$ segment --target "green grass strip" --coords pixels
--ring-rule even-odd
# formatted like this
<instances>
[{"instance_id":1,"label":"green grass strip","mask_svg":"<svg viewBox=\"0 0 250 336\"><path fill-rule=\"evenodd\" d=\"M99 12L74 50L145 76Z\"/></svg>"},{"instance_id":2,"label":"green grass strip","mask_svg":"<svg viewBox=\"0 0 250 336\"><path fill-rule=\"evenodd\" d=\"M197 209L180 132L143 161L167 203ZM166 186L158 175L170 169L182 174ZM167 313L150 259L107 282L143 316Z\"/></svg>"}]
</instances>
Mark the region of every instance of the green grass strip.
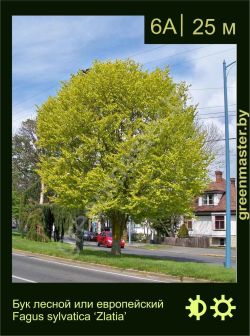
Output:
<instances>
[{"instance_id":1,"label":"green grass strip","mask_svg":"<svg viewBox=\"0 0 250 336\"><path fill-rule=\"evenodd\" d=\"M78 255L74 253L74 245L63 243L58 243L52 242L46 243L31 241L25 238L21 238L20 236L12 236L13 248L30 252L69 259L97 264L106 265L126 269L159 273L166 275L181 277L188 277L207 280L215 282L227 282L231 283L236 281L236 272L233 268L229 269L219 265L212 265L204 263L186 262L159 259L146 256L130 255L113 256L109 251L96 250L92 250L85 247L82 253Z\"/></svg>"}]
</instances>

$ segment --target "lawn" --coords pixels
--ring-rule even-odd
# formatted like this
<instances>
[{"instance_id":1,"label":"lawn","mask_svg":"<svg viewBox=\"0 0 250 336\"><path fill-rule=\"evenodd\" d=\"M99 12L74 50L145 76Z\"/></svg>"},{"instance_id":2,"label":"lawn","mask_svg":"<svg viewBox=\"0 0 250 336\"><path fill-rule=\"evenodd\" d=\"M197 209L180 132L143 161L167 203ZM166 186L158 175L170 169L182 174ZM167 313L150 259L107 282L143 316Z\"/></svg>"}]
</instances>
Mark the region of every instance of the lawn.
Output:
<instances>
[{"instance_id":1,"label":"lawn","mask_svg":"<svg viewBox=\"0 0 250 336\"><path fill-rule=\"evenodd\" d=\"M236 282L236 271L233 269L227 269L222 266L212 265L203 263L187 262L183 262L158 259L145 256L129 255L114 256L110 254L110 251L94 251L85 247L81 254L74 253L74 248L71 244L50 242L48 243L34 242L16 235L12 236L13 248L16 249L52 256L59 257L72 260L104 265L126 269L158 273L179 277L191 277L191 278L208 280L212 282Z\"/></svg>"}]
</instances>

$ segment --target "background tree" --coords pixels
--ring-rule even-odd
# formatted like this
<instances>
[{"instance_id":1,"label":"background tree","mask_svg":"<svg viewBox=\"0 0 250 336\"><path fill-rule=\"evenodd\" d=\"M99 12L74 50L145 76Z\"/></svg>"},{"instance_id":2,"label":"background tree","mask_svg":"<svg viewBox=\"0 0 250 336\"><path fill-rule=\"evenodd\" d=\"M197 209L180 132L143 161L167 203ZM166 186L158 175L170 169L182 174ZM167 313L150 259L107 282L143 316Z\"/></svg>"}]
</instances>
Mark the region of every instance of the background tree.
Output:
<instances>
[{"instance_id":1,"label":"background tree","mask_svg":"<svg viewBox=\"0 0 250 336\"><path fill-rule=\"evenodd\" d=\"M28 119L22 122L21 126L17 132L12 138L12 185L14 190L20 192L25 190L38 181L39 181L39 176L36 172L37 164L39 160L38 150L36 144L37 139L36 132L36 120Z\"/></svg>"},{"instance_id":2,"label":"background tree","mask_svg":"<svg viewBox=\"0 0 250 336\"><path fill-rule=\"evenodd\" d=\"M36 171L39 160L39 150L36 145L37 144L36 127L36 120L28 119L22 123L20 128L12 138L12 217L19 222L19 229L23 235L26 232L29 239L47 241L51 239L52 235L52 227L55 226L54 237L55 241L63 240L65 230L71 225L74 218L74 214L59 207L48 204L48 198L45 197L46 204L42 206L41 197L44 198L42 190L42 185L40 178Z\"/></svg>"},{"instance_id":3,"label":"background tree","mask_svg":"<svg viewBox=\"0 0 250 336\"><path fill-rule=\"evenodd\" d=\"M20 206L21 196L17 191L13 190L12 193L12 220L14 220L17 225L18 223L20 211Z\"/></svg>"},{"instance_id":4,"label":"background tree","mask_svg":"<svg viewBox=\"0 0 250 336\"><path fill-rule=\"evenodd\" d=\"M36 172L37 164L39 160L38 149L37 151L36 143L37 139L36 134L36 120L28 119L21 123L21 125L16 134L13 135L12 140L12 218L13 216L17 222L20 216L20 206L22 205L23 193L27 190L29 194L29 198L31 198L31 193L28 191L32 189L33 196L33 202L36 197L36 193L33 188L37 188L40 189L40 177Z\"/></svg>"},{"instance_id":5,"label":"background tree","mask_svg":"<svg viewBox=\"0 0 250 336\"><path fill-rule=\"evenodd\" d=\"M219 167L224 165L224 155L220 155L224 153L224 141L220 141L224 139L224 134L218 128L214 123L206 124L202 123L201 126L204 131L206 135L206 141L205 145L206 151L213 153L215 159L211 162L209 167L209 171L214 173L215 170L218 170L218 166Z\"/></svg>"},{"instance_id":6,"label":"background tree","mask_svg":"<svg viewBox=\"0 0 250 336\"><path fill-rule=\"evenodd\" d=\"M33 184L25 190L21 192L19 190L18 195L20 200L19 205L19 214L18 218L19 222L19 230L23 236L27 231L29 228L27 221L28 222L29 215L35 210L36 210L39 198L40 188L40 183L39 181ZM16 192L12 190L12 195L16 193ZM35 214L34 218L38 218Z\"/></svg>"},{"instance_id":7,"label":"background tree","mask_svg":"<svg viewBox=\"0 0 250 336\"><path fill-rule=\"evenodd\" d=\"M40 148L46 151L47 155L42 155L39 173L46 186L54 191L53 201L69 208L85 208L90 216L102 213L108 217L112 224L113 243L112 254L120 254L119 241L129 216L140 219L145 218L153 219L174 214L190 212L193 197L202 190L207 181L207 167L211 158L204 146L206 135L195 123L195 108L187 105L187 88L185 84L175 84L169 75L169 69L157 69L151 72L142 70L141 66L130 60L125 61L96 62L87 73L80 72L72 77L68 82L64 82L56 97L51 97L38 110L38 135Z\"/></svg>"},{"instance_id":8,"label":"background tree","mask_svg":"<svg viewBox=\"0 0 250 336\"><path fill-rule=\"evenodd\" d=\"M166 237L174 237L177 232L181 217L179 216L173 215L169 217L161 218L157 219L152 222L151 227L153 228L163 236Z\"/></svg>"}]
</instances>

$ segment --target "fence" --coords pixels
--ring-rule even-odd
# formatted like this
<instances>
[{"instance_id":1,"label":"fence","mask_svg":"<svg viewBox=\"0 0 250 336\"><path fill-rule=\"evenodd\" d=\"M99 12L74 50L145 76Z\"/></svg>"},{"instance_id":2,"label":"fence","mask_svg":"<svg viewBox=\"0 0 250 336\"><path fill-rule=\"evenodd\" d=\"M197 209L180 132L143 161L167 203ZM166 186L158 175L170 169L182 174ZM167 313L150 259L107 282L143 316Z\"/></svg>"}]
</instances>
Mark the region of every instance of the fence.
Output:
<instances>
[{"instance_id":1,"label":"fence","mask_svg":"<svg viewBox=\"0 0 250 336\"><path fill-rule=\"evenodd\" d=\"M165 237L163 244L188 247L193 247L206 248L210 246L209 237L195 237L181 238L169 237Z\"/></svg>"}]
</instances>

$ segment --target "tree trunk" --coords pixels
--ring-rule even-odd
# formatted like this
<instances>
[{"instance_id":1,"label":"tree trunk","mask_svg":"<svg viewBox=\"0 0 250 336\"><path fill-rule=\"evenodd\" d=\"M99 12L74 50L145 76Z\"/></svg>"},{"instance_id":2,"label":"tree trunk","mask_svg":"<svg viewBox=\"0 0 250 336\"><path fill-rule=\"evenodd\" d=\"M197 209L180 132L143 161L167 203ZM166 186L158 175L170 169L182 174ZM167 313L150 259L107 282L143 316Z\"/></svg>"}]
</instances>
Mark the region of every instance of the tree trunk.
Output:
<instances>
[{"instance_id":1,"label":"tree trunk","mask_svg":"<svg viewBox=\"0 0 250 336\"><path fill-rule=\"evenodd\" d=\"M64 221L63 219L61 229L60 241L63 242L64 238L64 223L65 219Z\"/></svg>"},{"instance_id":2,"label":"tree trunk","mask_svg":"<svg viewBox=\"0 0 250 336\"><path fill-rule=\"evenodd\" d=\"M83 249L83 233L84 225L87 219L86 217L82 216L78 216L76 220L76 231L75 235L76 237L76 247L75 252L79 254Z\"/></svg>"},{"instance_id":3,"label":"tree trunk","mask_svg":"<svg viewBox=\"0 0 250 336\"><path fill-rule=\"evenodd\" d=\"M125 227L127 219L127 218L126 214L122 213L119 211L113 211L110 217L112 224L112 245L111 254L118 256L122 255L121 254L120 239L121 241L123 231Z\"/></svg>"},{"instance_id":4,"label":"tree trunk","mask_svg":"<svg viewBox=\"0 0 250 336\"><path fill-rule=\"evenodd\" d=\"M77 254L78 253L79 254L82 250L83 252L83 238L81 230L80 233L77 229L76 234L76 246L75 250Z\"/></svg>"},{"instance_id":5,"label":"tree trunk","mask_svg":"<svg viewBox=\"0 0 250 336\"><path fill-rule=\"evenodd\" d=\"M121 237L120 226L119 219L117 218L113 218L112 223L112 248L111 253L114 255L121 255L120 241Z\"/></svg>"},{"instance_id":6,"label":"tree trunk","mask_svg":"<svg viewBox=\"0 0 250 336\"><path fill-rule=\"evenodd\" d=\"M59 229L58 227L55 227L54 234L54 241L57 242L58 242L60 238Z\"/></svg>"}]
</instances>

